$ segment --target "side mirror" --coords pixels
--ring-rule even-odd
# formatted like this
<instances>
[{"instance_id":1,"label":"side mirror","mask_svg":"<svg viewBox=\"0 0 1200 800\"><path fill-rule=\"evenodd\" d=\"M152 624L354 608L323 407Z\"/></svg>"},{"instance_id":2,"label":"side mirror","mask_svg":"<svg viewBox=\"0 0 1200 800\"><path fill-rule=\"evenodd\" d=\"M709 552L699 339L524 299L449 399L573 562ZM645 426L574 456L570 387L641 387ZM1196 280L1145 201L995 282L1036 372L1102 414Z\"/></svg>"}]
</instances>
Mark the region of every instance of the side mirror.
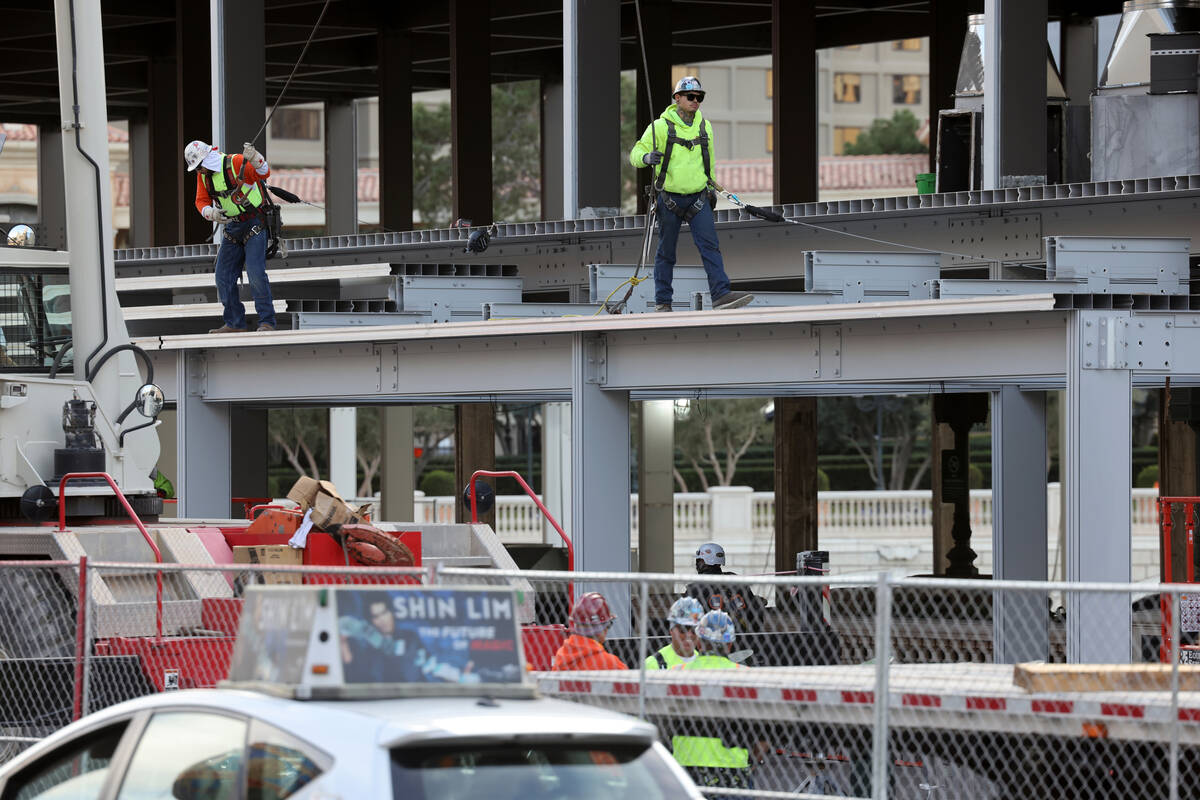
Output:
<instances>
[{"instance_id":1,"label":"side mirror","mask_svg":"<svg viewBox=\"0 0 1200 800\"><path fill-rule=\"evenodd\" d=\"M7 246L33 246L35 243L35 234L33 228L25 224L19 224L12 227L7 234Z\"/></svg>"},{"instance_id":2,"label":"side mirror","mask_svg":"<svg viewBox=\"0 0 1200 800\"><path fill-rule=\"evenodd\" d=\"M137 409L145 418L154 419L159 415L164 405L165 399L163 392L156 384L145 384L137 392L136 401Z\"/></svg>"}]
</instances>

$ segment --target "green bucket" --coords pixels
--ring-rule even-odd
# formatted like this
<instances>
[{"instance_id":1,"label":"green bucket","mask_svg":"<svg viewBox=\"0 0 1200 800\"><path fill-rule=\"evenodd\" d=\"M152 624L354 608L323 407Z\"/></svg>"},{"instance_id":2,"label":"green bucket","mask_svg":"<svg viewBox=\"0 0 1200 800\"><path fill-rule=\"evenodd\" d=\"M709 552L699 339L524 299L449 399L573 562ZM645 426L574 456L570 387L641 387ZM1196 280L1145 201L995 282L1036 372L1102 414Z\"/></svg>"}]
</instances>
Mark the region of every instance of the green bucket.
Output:
<instances>
[{"instance_id":1,"label":"green bucket","mask_svg":"<svg viewBox=\"0 0 1200 800\"><path fill-rule=\"evenodd\" d=\"M918 194L930 194L935 192L937 175L934 173L920 173L916 175L916 185Z\"/></svg>"}]
</instances>

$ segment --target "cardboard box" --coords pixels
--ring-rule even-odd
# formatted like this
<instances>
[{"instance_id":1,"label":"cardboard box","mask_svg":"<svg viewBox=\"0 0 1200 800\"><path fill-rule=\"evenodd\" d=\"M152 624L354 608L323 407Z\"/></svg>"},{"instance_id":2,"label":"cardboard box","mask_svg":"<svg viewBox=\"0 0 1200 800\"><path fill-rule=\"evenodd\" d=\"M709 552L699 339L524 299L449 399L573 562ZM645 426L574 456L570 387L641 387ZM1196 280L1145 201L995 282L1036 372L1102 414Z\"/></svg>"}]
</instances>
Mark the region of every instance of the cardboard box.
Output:
<instances>
[{"instance_id":1,"label":"cardboard box","mask_svg":"<svg viewBox=\"0 0 1200 800\"><path fill-rule=\"evenodd\" d=\"M317 494L313 508L312 520L315 526L326 530L332 526L360 521L354 509L349 506L339 497L323 493Z\"/></svg>"},{"instance_id":2,"label":"cardboard box","mask_svg":"<svg viewBox=\"0 0 1200 800\"><path fill-rule=\"evenodd\" d=\"M264 564L297 566L302 565L302 551L283 545L267 545L233 546L234 564ZM262 573L265 584L300 584L304 581L301 573L276 573L267 572Z\"/></svg>"},{"instance_id":3,"label":"cardboard box","mask_svg":"<svg viewBox=\"0 0 1200 800\"><path fill-rule=\"evenodd\" d=\"M295 483L286 496L300 505L302 512L314 506L317 497L323 494L342 500L336 488L331 482L323 480L319 481L302 475Z\"/></svg>"}]
</instances>

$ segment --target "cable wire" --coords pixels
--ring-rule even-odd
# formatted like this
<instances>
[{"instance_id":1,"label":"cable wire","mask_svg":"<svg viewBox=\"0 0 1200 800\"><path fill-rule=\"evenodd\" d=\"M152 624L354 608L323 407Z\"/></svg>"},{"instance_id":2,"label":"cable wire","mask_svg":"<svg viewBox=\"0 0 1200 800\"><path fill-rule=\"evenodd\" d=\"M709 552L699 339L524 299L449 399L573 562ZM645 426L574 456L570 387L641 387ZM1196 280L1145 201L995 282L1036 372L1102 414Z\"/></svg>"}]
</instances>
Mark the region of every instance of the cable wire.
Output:
<instances>
[{"instance_id":1,"label":"cable wire","mask_svg":"<svg viewBox=\"0 0 1200 800\"><path fill-rule=\"evenodd\" d=\"M326 0L316 22L303 48L275 102L260 129L250 141L253 145L262 134L267 126L286 92L318 29L332 0Z\"/></svg>"}]
</instances>

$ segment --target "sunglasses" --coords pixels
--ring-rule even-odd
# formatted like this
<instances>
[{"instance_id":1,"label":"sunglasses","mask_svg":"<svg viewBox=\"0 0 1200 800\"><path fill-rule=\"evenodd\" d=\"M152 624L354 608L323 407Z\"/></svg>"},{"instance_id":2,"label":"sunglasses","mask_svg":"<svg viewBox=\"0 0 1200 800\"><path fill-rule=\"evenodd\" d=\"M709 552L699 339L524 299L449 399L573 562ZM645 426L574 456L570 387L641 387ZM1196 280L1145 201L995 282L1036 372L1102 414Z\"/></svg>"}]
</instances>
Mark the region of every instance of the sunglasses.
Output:
<instances>
[{"instance_id":1,"label":"sunglasses","mask_svg":"<svg viewBox=\"0 0 1200 800\"><path fill-rule=\"evenodd\" d=\"M703 94L688 93L684 93L681 95L689 101L698 103L703 102L704 98Z\"/></svg>"}]
</instances>

